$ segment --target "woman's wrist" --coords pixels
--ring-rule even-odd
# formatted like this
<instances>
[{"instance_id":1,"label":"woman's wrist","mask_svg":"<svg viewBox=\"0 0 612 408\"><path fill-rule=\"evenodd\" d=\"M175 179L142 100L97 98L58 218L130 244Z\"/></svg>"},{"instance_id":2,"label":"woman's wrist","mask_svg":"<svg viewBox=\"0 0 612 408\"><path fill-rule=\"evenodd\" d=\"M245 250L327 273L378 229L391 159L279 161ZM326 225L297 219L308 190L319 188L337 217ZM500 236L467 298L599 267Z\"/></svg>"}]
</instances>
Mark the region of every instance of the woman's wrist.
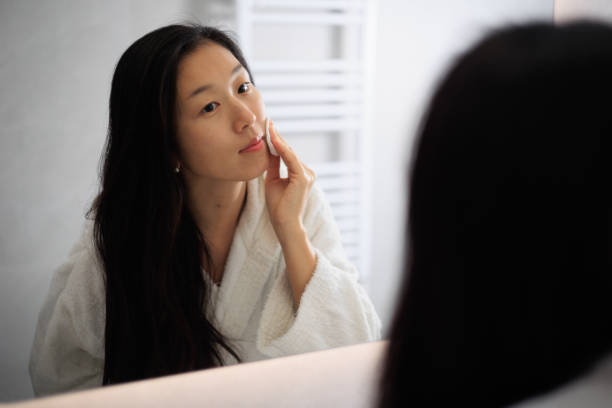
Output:
<instances>
[{"instance_id":1,"label":"woman's wrist","mask_svg":"<svg viewBox=\"0 0 612 408\"><path fill-rule=\"evenodd\" d=\"M282 247L290 245L297 240L307 239L306 229L301 221L298 220L290 222L281 224L275 224L274 227L277 237Z\"/></svg>"}]
</instances>

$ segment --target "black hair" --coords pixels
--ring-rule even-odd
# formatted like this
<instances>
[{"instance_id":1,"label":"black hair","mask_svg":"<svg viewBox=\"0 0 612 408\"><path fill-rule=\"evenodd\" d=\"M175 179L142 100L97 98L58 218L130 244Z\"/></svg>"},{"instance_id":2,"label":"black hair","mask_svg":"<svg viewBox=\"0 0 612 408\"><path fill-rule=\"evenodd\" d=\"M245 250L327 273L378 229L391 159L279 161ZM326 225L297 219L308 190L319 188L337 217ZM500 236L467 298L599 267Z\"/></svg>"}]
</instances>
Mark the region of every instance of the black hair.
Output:
<instances>
[{"instance_id":1,"label":"black hair","mask_svg":"<svg viewBox=\"0 0 612 408\"><path fill-rule=\"evenodd\" d=\"M419 133L411 173L404 281L392 327L386 364L381 383L380 406L504 406L550 391L587 372L593 365L612 350L612 228L612 119L610 103L612 96L612 27L597 23L577 22L562 26L540 23L503 28L487 36L458 60L435 92Z\"/></svg>"},{"instance_id":2,"label":"black hair","mask_svg":"<svg viewBox=\"0 0 612 408\"><path fill-rule=\"evenodd\" d=\"M150 32L132 44L122 55L116 67L111 86L108 130L101 177L101 190L93 204L95 242L105 272L106 294L105 354L103 384L111 384L194 370L223 364L222 350L240 359L224 337L207 318L208 288L203 276L203 263L210 262L207 246L186 204L186 188L181 176L174 172L178 155L176 133L177 67L182 59L201 45L215 43L227 48L250 74L250 70L236 42L227 34L215 28L196 25L170 25Z\"/></svg>"}]
</instances>

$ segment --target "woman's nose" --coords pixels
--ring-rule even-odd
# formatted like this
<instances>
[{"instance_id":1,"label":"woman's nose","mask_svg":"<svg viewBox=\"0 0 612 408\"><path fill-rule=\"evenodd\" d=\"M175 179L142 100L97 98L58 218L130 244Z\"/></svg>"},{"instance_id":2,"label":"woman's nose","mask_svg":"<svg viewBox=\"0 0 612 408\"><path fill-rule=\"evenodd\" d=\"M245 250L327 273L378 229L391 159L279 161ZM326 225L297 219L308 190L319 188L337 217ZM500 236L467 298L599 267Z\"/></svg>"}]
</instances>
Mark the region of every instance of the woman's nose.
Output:
<instances>
[{"instance_id":1,"label":"woman's nose","mask_svg":"<svg viewBox=\"0 0 612 408\"><path fill-rule=\"evenodd\" d=\"M256 115L246 104L241 101L237 101L233 104L235 105L234 112L234 130L238 133L251 126L256 122Z\"/></svg>"}]
</instances>

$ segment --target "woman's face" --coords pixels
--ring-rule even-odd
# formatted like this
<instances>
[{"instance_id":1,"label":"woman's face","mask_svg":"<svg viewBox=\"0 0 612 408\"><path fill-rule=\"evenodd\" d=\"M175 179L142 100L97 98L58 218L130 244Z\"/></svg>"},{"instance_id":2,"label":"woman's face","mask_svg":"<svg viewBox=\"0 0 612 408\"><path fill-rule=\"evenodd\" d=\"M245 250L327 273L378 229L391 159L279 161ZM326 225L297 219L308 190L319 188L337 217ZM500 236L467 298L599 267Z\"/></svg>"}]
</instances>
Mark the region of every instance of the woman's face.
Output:
<instances>
[{"instance_id":1,"label":"woman's face","mask_svg":"<svg viewBox=\"0 0 612 408\"><path fill-rule=\"evenodd\" d=\"M180 61L177 74L177 138L181 170L188 181L207 180L243 181L258 177L268 166L268 153L265 144L265 107L259 92L250 81L248 73L230 51L212 41L199 47Z\"/></svg>"}]
</instances>

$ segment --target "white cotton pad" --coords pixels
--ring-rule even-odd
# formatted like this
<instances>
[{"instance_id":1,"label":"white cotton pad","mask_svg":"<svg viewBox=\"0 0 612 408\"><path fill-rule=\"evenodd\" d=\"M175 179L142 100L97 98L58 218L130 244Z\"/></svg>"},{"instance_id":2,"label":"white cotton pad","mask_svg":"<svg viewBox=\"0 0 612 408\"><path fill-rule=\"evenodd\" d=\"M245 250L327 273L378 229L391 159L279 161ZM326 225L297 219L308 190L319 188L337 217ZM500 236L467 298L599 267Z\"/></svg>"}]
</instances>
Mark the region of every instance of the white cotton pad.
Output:
<instances>
[{"instance_id":1,"label":"white cotton pad","mask_svg":"<svg viewBox=\"0 0 612 408\"><path fill-rule=\"evenodd\" d=\"M265 137L267 145L271 154L275 156L279 156L278 152L275 149L271 141L269 129L269 120L270 119L266 118L265 126L266 130Z\"/></svg>"}]
</instances>

